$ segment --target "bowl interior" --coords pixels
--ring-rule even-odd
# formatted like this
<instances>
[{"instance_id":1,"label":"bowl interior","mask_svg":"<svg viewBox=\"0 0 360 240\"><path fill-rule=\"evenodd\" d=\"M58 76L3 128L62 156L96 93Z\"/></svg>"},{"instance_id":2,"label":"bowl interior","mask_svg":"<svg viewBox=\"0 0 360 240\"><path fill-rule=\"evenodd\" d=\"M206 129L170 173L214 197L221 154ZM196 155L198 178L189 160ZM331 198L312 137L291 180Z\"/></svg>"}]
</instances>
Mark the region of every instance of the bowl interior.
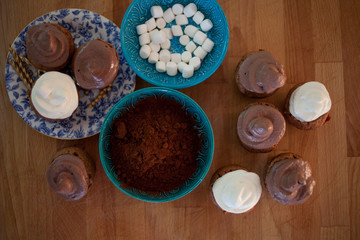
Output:
<instances>
[{"instance_id":1,"label":"bowl interior","mask_svg":"<svg viewBox=\"0 0 360 240\"><path fill-rule=\"evenodd\" d=\"M99 149L101 161L104 169L107 175L115 186L128 195L140 200L152 202L165 202L177 199L187 194L199 185L206 175L210 167L213 155L214 147L214 140L211 125L206 115L197 103L187 96L175 90L164 88L145 88L134 92L121 99L110 111L107 115L101 130L99 144ZM134 106L136 102L150 96L160 97L160 96L175 100L180 103L183 107L194 119L196 123L196 127L199 131L202 142L201 149L197 158L198 166L193 176L189 179L179 188L173 191L165 192L155 196L130 188L122 188L122 182L118 180L115 168L113 165L110 155L110 139L112 132L111 126L113 122L123 111L127 111L130 106Z\"/></svg>"},{"instance_id":2,"label":"bowl interior","mask_svg":"<svg viewBox=\"0 0 360 240\"><path fill-rule=\"evenodd\" d=\"M229 39L229 31L227 21L225 15L220 6L215 0L209 0L205 1L197 0L193 1L187 0L157 0L153 1L147 0L134 0L125 13L121 26L120 37L124 55L131 67L141 78L155 85L160 86L174 88L183 88L195 85L203 81L212 75L221 64L225 56L228 47ZM154 64L148 63L147 59L142 59L139 55L140 47L136 30L136 26L143 23L151 17L150 8L155 5L162 6L164 11L176 3L180 3L185 6L191 2L195 3L200 11L209 19L213 22L213 28L206 34L215 44L213 49L203 60L200 68L194 72L194 76L188 79L183 78L180 73L173 77L169 76L165 73L160 73L156 71ZM179 37L172 37L170 52L177 53L182 53L186 48L179 43ZM201 28L190 17L188 23ZM173 20L172 24L176 23Z\"/></svg>"}]
</instances>

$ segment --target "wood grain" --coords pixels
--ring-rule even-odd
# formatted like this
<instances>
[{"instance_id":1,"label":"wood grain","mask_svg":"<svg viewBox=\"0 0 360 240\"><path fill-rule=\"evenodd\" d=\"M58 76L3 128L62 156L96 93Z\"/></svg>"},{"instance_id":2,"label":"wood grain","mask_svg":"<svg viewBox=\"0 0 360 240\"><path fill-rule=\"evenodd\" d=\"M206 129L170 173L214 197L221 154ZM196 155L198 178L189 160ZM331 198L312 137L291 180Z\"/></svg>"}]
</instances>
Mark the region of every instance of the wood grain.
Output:
<instances>
[{"instance_id":1,"label":"wood grain","mask_svg":"<svg viewBox=\"0 0 360 240\"><path fill-rule=\"evenodd\" d=\"M345 101L346 109L347 144L348 157L360 157L360 142L359 138L360 134L360 124L357 123L360 118L360 111L354 110L359 108L360 98L359 92L360 90L360 86L352 80L356 76L360 76L360 48L358 44L360 41L360 35L358 31L358 26L360 26L360 19L359 15L360 9L360 4L355 0L351 0L347 1L340 1L341 25L342 49L343 63L346 67L344 71ZM355 46L357 47L350 47Z\"/></svg>"},{"instance_id":2,"label":"wood grain","mask_svg":"<svg viewBox=\"0 0 360 240\"><path fill-rule=\"evenodd\" d=\"M199 85L180 90L195 100L204 110L212 124L215 137L215 151L212 165L204 181L192 192L179 200L162 204L146 203L131 198L119 191L108 179L101 165L98 150L98 135L83 140L63 141L50 138L35 131L20 118L10 103L5 86L4 71L8 46L25 26L35 18L50 11L69 7L87 9L103 15L120 26L124 14L131 1L106 0L86 1L5 0L0 2L0 71L1 75L0 96L0 197L0 239L269 239L360 239L360 123L360 89L358 80L360 75L360 16L360 2L355 0L301 0L223 0L219 1L227 17L230 31L229 49L222 65L209 79ZM234 80L234 73L237 63L244 54L258 49L265 49L271 52L284 64L288 78L287 84L272 96L264 99L282 109L287 92L297 83L312 80L323 82L327 87L332 99L331 121L321 128L313 131L301 131L288 124L284 138L273 152L265 154L251 153L242 148L236 134L236 123L238 115L246 105L256 101L242 95L238 90ZM313 196L304 204L296 206L284 206L273 200L265 190L259 203L252 211L242 215L223 214L211 199L208 186L211 176L218 168L231 164L238 164L259 174L262 179L266 162L276 154L291 151L301 155L311 164L316 184ZM76 202L67 202L54 195L49 189L45 179L45 173L53 154L58 150L70 146L78 146L88 152L96 162L97 170L93 186L85 198ZM137 77L136 89L152 86Z\"/></svg>"}]
</instances>

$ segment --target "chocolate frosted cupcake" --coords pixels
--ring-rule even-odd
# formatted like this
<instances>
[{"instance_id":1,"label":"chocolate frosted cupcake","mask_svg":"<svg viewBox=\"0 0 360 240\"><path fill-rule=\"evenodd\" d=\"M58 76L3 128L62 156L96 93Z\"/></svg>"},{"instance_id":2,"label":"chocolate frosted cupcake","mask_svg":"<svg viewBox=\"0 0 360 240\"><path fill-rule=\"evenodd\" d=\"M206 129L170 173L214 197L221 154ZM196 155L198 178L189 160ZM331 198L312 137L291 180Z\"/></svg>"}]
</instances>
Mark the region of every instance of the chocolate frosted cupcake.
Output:
<instances>
[{"instance_id":1,"label":"chocolate frosted cupcake","mask_svg":"<svg viewBox=\"0 0 360 240\"><path fill-rule=\"evenodd\" d=\"M34 67L38 69L48 71L55 70L59 70L65 67L69 62L74 52L75 48L74 42L72 37L70 33L64 28L57 24L49 23L44 23L36 25L29 28L26 34L25 43L26 47L27 57Z\"/></svg>"},{"instance_id":2,"label":"chocolate frosted cupcake","mask_svg":"<svg viewBox=\"0 0 360 240\"><path fill-rule=\"evenodd\" d=\"M302 83L297 85L289 91L285 102L285 106L284 115L291 124L300 129L305 130L311 130L319 127L323 125L330 119L329 114L331 107L331 100L328 92L326 88L322 83L313 81L312 82Z\"/></svg>"},{"instance_id":3,"label":"chocolate frosted cupcake","mask_svg":"<svg viewBox=\"0 0 360 240\"><path fill-rule=\"evenodd\" d=\"M260 98L268 96L274 93L278 89L284 85L286 81L286 77L283 65L274 58L272 54L266 51L259 51L257 52L252 52L243 57L238 65L235 75L237 85L240 91L244 94L250 97L255 97Z\"/></svg>"},{"instance_id":4,"label":"chocolate frosted cupcake","mask_svg":"<svg viewBox=\"0 0 360 240\"><path fill-rule=\"evenodd\" d=\"M310 166L308 162L303 160L300 156L292 153L285 153L277 156L269 163L266 173L265 180L265 185L272 198L283 204L288 205L300 204L305 202L312 194L315 183L314 179L312 178Z\"/></svg>"},{"instance_id":5,"label":"chocolate frosted cupcake","mask_svg":"<svg viewBox=\"0 0 360 240\"><path fill-rule=\"evenodd\" d=\"M95 165L94 163L83 150L75 147L69 147L71 148L66 148L56 153L52 162L47 171L46 176L49 185L52 191L67 200L76 200L80 199L86 195L92 183L95 173Z\"/></svg>"},{"instance_id":6,"label":"chocolate frosted cupcake","mask_svg":"<svg viewBox=\"0 0 360 240\"><path fill-rule=\"evenodd\" d=\"M238 118L237 127L237 133L240 140L245 149L252 152L267 152L271 151L275 148L282 138L286 130L286 125L285 120L280 111L276 109L274 105L267 103L261 102L257 103L251 104L244 109L241 113Z\"/></svg>"},{"instance_id":7,"label":"chocolate frosted cupcake","mask_svg":"<svg viewBox=\"0 0 360 240\"><path fill-rule=\"evenodd\" d=\"M259 176L255 173L246 171L242 167L234 165L218 169L214 174L211 179L210 184L210 188L212 196L217 206L221 208L225 213L227 212L236 214L243 213L250 211L257 204L260 199L262 193L262 189L260 180Z\"/></svg>"},{"instance_id":8,"label":"chocolate frosted cupcake","mask_svg":"<svg viewBox=\"0 0 360 240\"><path fill-rule=\"evenodd\" d=\"M119 58L116 50L111 44L104 41L100 39L92 40L85 43L78 48L75 53L73 57L72 68L77 84L81 87L85 89L98 89L106 87L111 84L117 75L119 68Z\"/></svg>"}]
</instances>

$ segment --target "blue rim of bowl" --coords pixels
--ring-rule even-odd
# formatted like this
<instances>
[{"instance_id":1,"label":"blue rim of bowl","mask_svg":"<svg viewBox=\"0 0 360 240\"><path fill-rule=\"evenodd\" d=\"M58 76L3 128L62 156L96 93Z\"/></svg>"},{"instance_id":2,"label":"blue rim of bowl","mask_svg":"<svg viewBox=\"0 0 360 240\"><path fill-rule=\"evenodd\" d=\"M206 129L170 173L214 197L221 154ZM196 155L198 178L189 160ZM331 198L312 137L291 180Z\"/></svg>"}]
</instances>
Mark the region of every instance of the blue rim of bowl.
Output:
<instances>
[{"instance_id":1,"label":"blue rim of bowl","mask_svg":"<svg viewBox=\"0 0 360 240\"><path fill-rule=\"evenodd\" d=\"M101 144L101 140L105 130L105 127L111 119L106 117L104 122L101 128L99 139L99 149L100 159L105 172L108 177L113 184L120 190L127 195L136 199L147 202L152 202L156 203L163 202L169 202L180 198L185 196L195 189L203 180L206 176L210 168L212 162L214 151L214 136L212 126L207 116L200 106L190 97L176 90L170 88L162 87L150 87L137 90L127 95L116 103L110 110L107 115L111 115L115 110L117 105L121 102L130 99L133 95L138 94L149 92L154 90L158 92L171 92L179 96L181 96L187 99L195 105L200 113L204 116L208 123L206 123L209 127L210 132L209 137L209 142L211 142L211 150L209 158L210 160L207 165L205 171L202 173L197 182L180 194L169 197L165 200L163 199L155 200L157 199L150 200L146 199L146 200L139 197L123 190L120 186L117 179L113 177L106 168L106 164L104 159L105 157L103 154L103 144Z\"/></svg>"},{"instance_id":2,"label":"blue rim of bowl","mask_svg":"<svg viewBox=\"0 0 360 240\"><path fill-rule=\"evenodd\" d=\"M205 75L201 78L195 81L187 82L180 84L172 84L155 81L149 78L144 74L143 74L141 70L137 69L136 65L132 63L131 59L127 52L123 50L123 55L124 53L125 58L130 66L139 77L148 82L152 84L160 87L164 87L176 89L180 89L194 86L206 80L219 68L223 61L226 55L228 49L229 41L229 29L227 19L225 14L221 7L216 0L212 0L218 9L219 8L221 16L226 20L225 38L224 41L226 43L219 59L213 67L209 69ZM135 5L135 1L133 1L127 9L123 17L122 22L120 28L120 36L121 48L125 47L124 30L123 26L130 13L130 9Z\"/></svg>"}]
</instances>

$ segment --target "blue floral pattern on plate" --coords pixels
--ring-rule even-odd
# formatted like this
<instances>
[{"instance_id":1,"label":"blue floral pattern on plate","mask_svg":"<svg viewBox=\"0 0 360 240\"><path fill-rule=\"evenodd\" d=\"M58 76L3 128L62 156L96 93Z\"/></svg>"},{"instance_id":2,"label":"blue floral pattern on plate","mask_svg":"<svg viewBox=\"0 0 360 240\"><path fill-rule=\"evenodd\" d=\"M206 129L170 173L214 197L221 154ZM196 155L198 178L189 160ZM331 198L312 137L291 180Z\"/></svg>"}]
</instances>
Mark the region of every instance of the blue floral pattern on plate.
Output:
<instances>
[{"instance_id":1,"label":"blue floral pattern on plate","mask_svg":"<svg viewBox=\"0 0 360 240\"><path fill-rule=\"evenodd\" d=\"M26 27L22 31L15 40L12 46L20 56L26 56L26 48L24 43L26 32L31 26L45 22L56 23L67 29L71 34L77 47L90 40L100 38L110 43L114 46L118 53L120 61L120 66L118 74L112 85L111 90L107 92L107 97L99 101L92 107L87 107L98 94L100 90L93 90L86 94L84 89L79 88L79 106L73 115L69 118L59 121L48 121L37 116L30 106L26 87L8 61L5 68L6 88L11 102L14 108L26 123L38 131L48 136L63 139L78 139L87 137L99 133L103 122L107 113L114 104L129 93L133 92L135 84L135 72L130 68L123 55L120 42L120 30L114 23L102 16L86 10L76 9L62 9L45 14L32 22ZM62 71L72 76L70 68L66 68ZM29 69L34 77L36 75L36 70L30 67Z\"/></svg>"}]
</instances>

